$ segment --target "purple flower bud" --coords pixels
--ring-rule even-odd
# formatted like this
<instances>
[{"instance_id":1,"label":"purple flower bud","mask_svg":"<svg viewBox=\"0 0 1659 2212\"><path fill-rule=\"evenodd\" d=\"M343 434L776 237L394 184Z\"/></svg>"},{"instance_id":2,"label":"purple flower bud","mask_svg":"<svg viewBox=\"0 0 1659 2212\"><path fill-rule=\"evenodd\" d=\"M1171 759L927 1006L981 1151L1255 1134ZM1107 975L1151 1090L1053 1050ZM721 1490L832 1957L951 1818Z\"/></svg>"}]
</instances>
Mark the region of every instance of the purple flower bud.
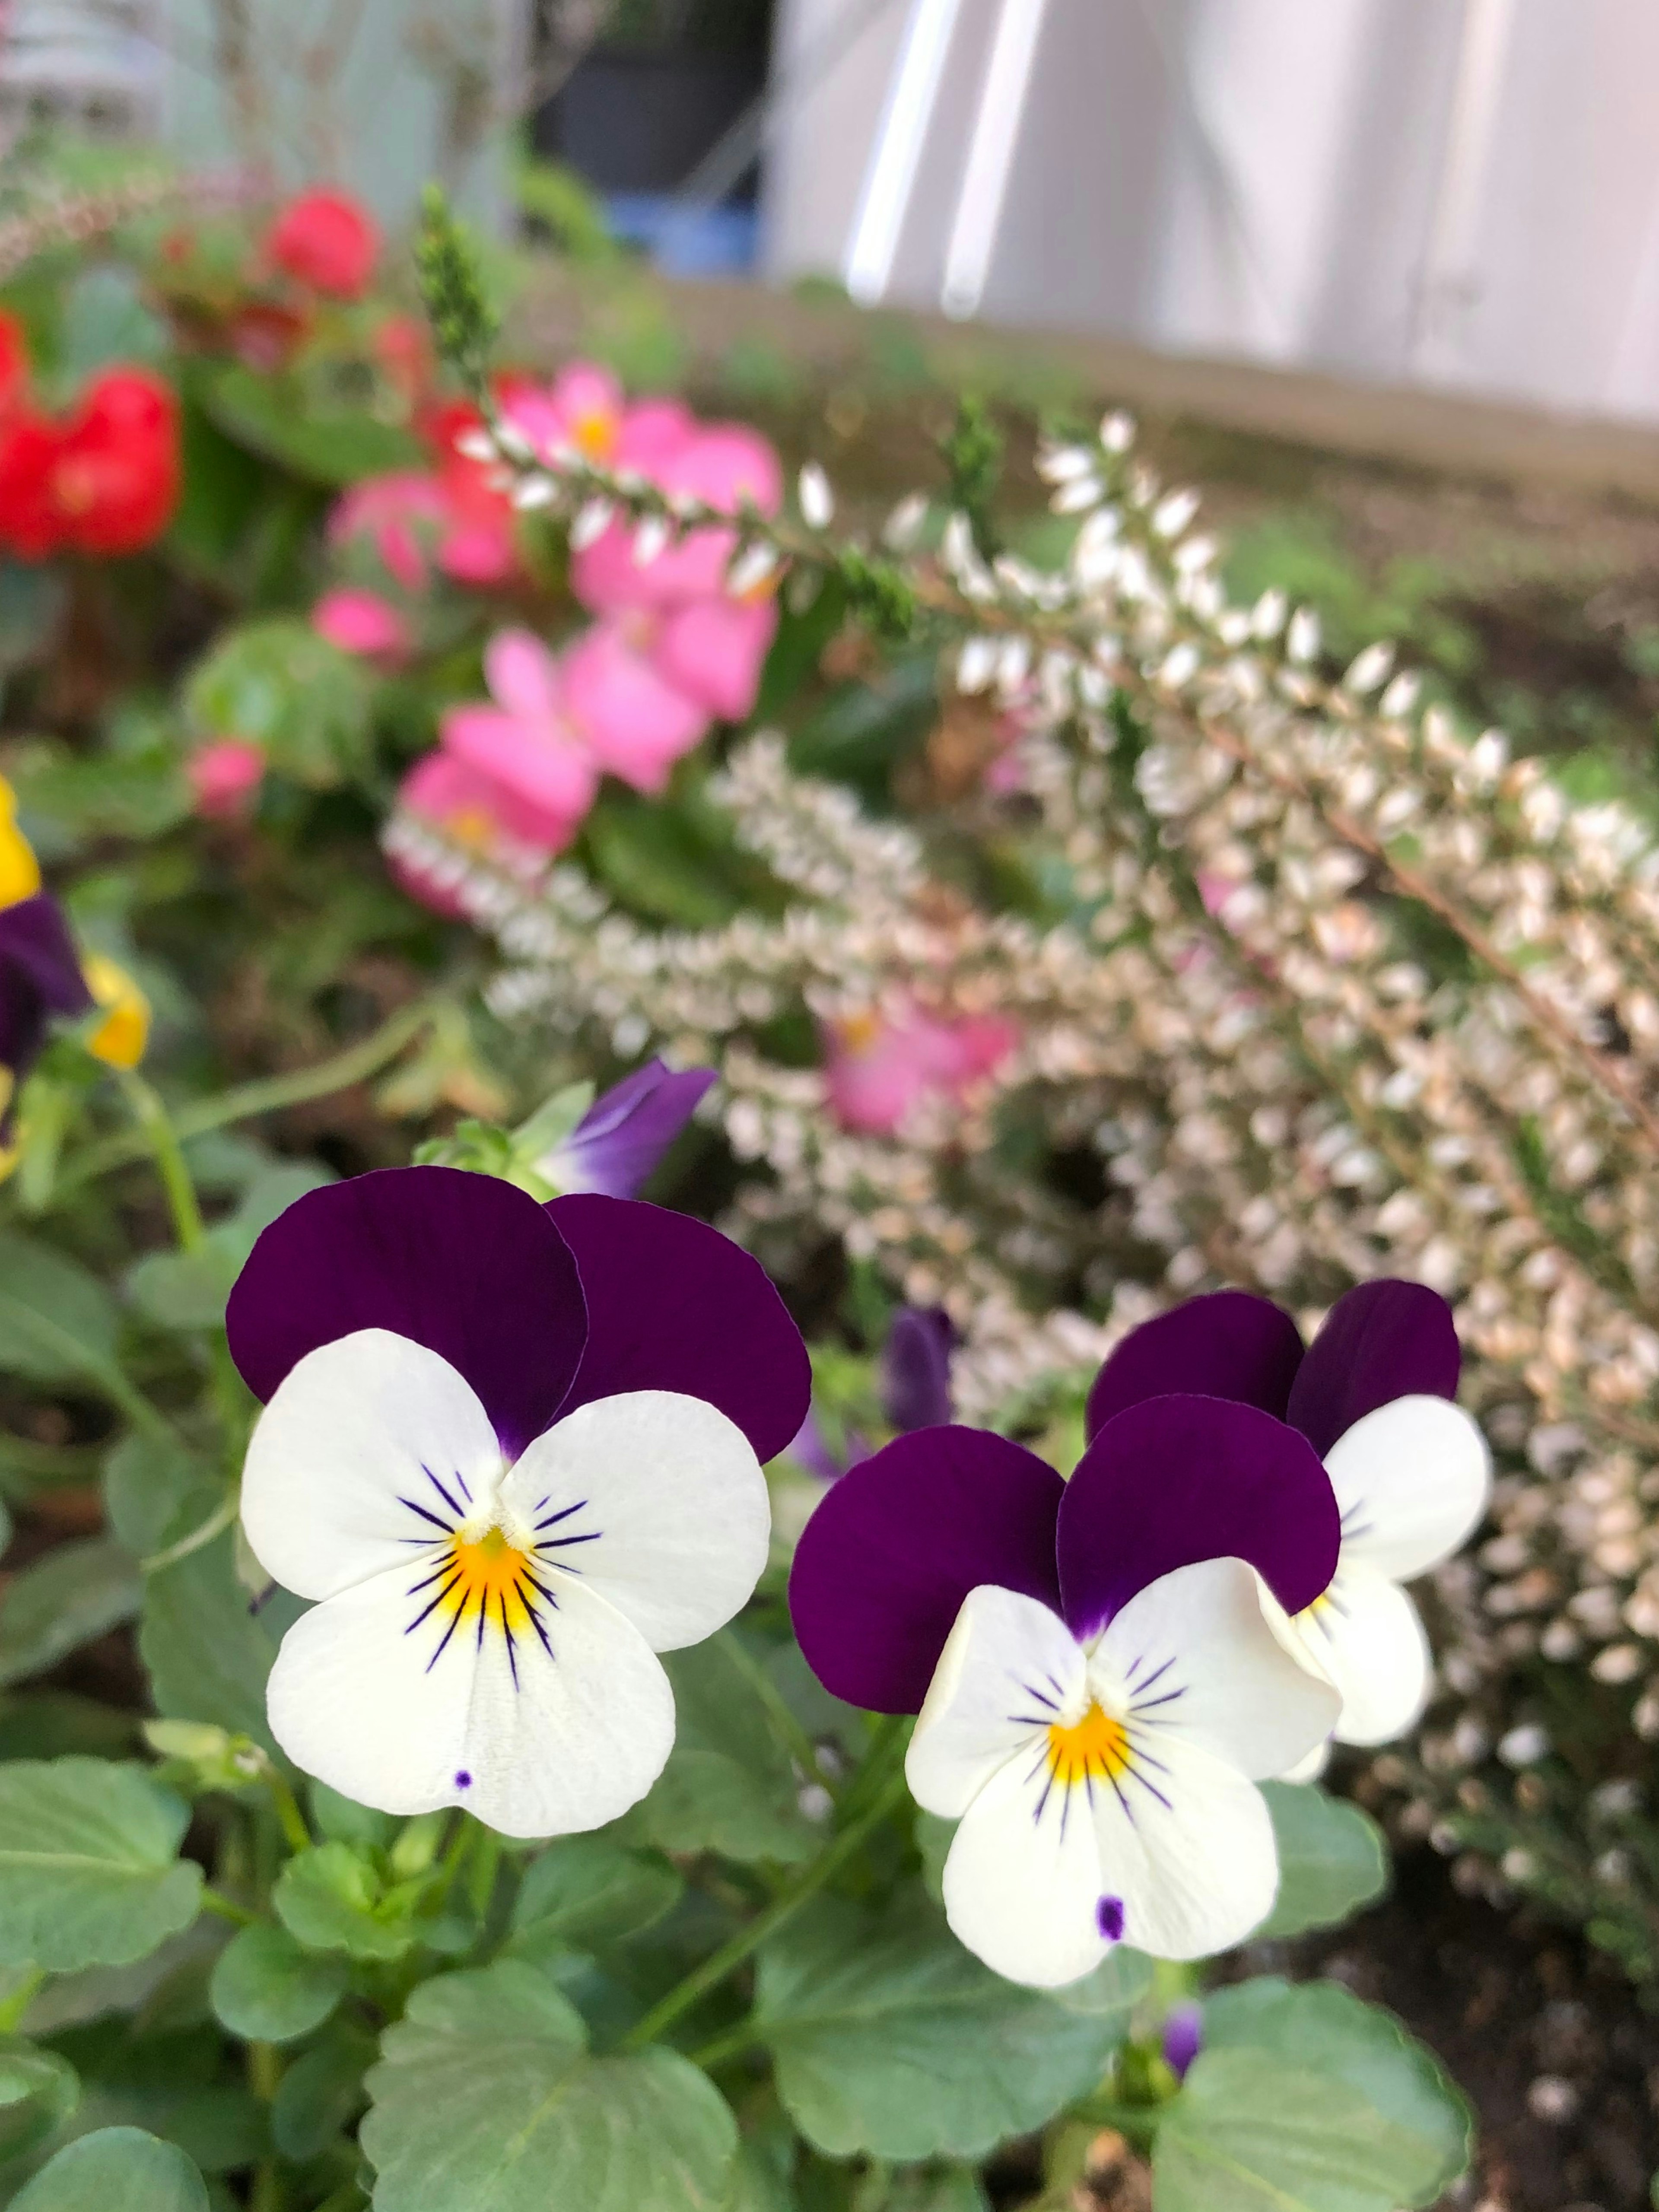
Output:
<instances>
[{"instance_id":1,"label":"purple flower bud","mask_svg":"<svg viewBox=\"0 0 1659 2212\"><path fill-rule=\"evenodd\" d=\"M631 1199L647 1181L716 1078L712 1069L673 1072L655 1058L599 1097L568 1136L538 1166L561 1194L585 1193Z\"/></svg>"},{"instance_id":2,"label":"purple flower bud","mask_svg":"<svg viewBox=\"0 0 1659 2212\"><path fill-rule=\"evenodd\" d=\"M1200 2049L1203 2042L1202 2007L1195 2002L1188 2001L1173 2005L1165 2019L1163 2039L1163 2056L1177 2079L1183 2079Z\"/></svg>"},{"instance_id":3,"label":"purple flower bud","mask_svg":"<svg viewBox=\"0 0 1659 2212\"><path fill-rule=\"evenodd\" d=\"M884 1410L895 1431L903 1433L951 1422L954 1412L950 1385L950 1362L957 1336L953 1324L944 1310L905 1307L896 1316L890 1326L882 1359L882 1394Z\"/></svg>"}]
</instances>

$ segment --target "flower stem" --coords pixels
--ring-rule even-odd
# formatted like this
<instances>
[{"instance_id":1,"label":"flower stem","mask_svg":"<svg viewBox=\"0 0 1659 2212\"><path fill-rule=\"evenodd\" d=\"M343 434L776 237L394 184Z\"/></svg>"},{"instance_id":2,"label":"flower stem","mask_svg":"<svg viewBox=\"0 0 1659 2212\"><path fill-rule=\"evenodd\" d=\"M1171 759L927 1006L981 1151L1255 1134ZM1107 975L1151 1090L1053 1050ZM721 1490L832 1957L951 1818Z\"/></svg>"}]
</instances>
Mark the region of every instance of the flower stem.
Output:
<instances>
[{"instance_id":1,"label":"flower stem","mask_svg":"<svg viewBox=\"0 0 1659 2212\"><path fill-rule=\"evenodd\" d=\"M672 1990L620 2039L620 2050L638 2050L659 2039L665 2030L739 1966L775 1933L853 1856L904 1793L903 1774L896 1772L856 1818L842 1829L803 1872L730 1940Z\"/></svg>"},{"instance_id":2,"label":"flower stem","mask_svg":"<svg viewBox=\"0 0 1659 2212\"><path fill-rule=\"evenodd\" d=\"M432 1004L422 1002L401 1009L365 1040L314 1066L287 1074L255 1079L181 1109L170 1126L180 1145L215 1129L322 1097L366 1079L393 1059L434 1018ZM54 1198L64 1195L106 1172L139 1159L153 1146L147 1131L118 1133L90 1146L70 1164L56 1185Z\"/></svg>"},{"instance_id":3,"label":"flower stem","mask_svg":"<svg viewBox=\"0 0 1659 2212\"><path fill-rule=\"evenodd\" d=\"M44 1969L32 1968L25 1972L22 1978L0 2004L0 2034L11 2034L16 2032L35 1996L46 1983L47 1977Z\"/></svg>"},{"instance_id":4,"label":"flower stem","mask_svg":"<svg viewBox=\"0 0 1659 2212\"><path fill-rule=\"evenodd\" d=\"M292 1788L281 1771L273 1763L262 1777L270 1796L284 1838L291 1850L296 1853L310 1849L313 1840L307 1821Z\"/></svg>"},{"instance_id":5,"label":"flower stem","mask_svg":"<svg viewBox=\"0 0 1659 2212\"><path fill-rule=\"evenodd\" d=\"M186 1253L198 1253L205 1244L206 1231L193 1181L177 1133L163 1103L153 1086L134 1070L123 1071L120 1080L143 1135L155 1156L168 1202L179 1248Z\"/></svg>"},{"instance_id":6,"label":"flower stem","mask_svg":"<svg viewBox=\"0 0 1659 2212\"><path fill-rule=\"evenodd\" d=\"M780 1742L805 1778L823 1789L833 1802L838 1796L836 1786L824 1770L811 1736L787 1704L775 1681L744 1645L734 1630L729 1627L720 1632L717 1640L733 1666L744 1677L763 1707Z\"/></svg>"},{"instance_id":7,"label":"flower stem","mask_svg":"<svg viewBox=\"0 0 1659 2212\"><path fill-rule=\"evenodd\" d=\"M232 1899L209 1886L204 1886L201 1896L202 1906L206 1910L239 1926L249 1926L256 1923L259 1917L256 1912Z\"/></svg>"}]
</instances>

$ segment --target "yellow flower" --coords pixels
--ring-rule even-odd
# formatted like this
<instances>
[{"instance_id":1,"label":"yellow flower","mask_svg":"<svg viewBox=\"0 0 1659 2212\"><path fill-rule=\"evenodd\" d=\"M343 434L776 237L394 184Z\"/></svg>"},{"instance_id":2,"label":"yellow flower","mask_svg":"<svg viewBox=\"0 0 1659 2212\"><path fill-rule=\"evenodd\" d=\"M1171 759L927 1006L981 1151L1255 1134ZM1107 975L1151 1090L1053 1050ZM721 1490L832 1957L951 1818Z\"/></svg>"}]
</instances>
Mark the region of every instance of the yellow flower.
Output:
<instances>
[{"instance_id":1,"label":"yellow flower","mask_svg":"<svg viewBox=\"0 0 1659 2212\"><path fill-rule=\"evenodd\" d=\"M42 886L39 866L32 848L16 825L15 797L10 785L0 777L0 909L33 896Z\"/></svg>"},{"instance_id":2,"label":"yellow flower","mask_svg":"<svg viewBox=\"0 0 1659 2212\"><path fill-rule=\"evenodd\" d=\"M137 1065L146 1048L150 1022L150 1009L148 999L125 969L104 955L92 952L82 963L86 982L99 1006L108 1010L104 1019L87 1040L88 1050L112 1067L129 1070Z\"/></svg>"}]
</instances>

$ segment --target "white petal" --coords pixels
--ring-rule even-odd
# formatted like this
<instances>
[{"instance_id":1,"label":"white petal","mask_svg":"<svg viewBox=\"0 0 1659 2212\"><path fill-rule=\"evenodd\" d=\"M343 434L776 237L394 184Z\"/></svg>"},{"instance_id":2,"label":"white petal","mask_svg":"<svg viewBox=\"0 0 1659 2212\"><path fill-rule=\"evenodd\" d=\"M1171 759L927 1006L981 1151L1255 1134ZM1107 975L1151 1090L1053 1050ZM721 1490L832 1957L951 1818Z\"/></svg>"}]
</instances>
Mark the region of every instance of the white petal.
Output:
<instances>
[{"instance_id":1,"label":"white petal","mask_svg":"<svg viewBox=\"0 0 1659 2212\"><path fill-rule=\"evenodd\" d=\"M914 1796L925 1809L948 1819L961 1816L999 1770L1029 1745L1040 1744L1048 1728L1084 1697L1085 1664L1082 1651L1060 1618L1036 1599L990 1585L974 1589L964 1601L935 1671L907 1753L905 1771Z\"/></svg>"},{"instance_id":2,"label":"white petal","mask_svg":"<svg viewBox=\"0 0 1659 2212\"><path fill-rule=\"evenodd\" d=\"M422 1603L407 1568L380 1575L314 1607L287 1634L269 1680L268 1708L273 1735L296 1765L361 1803L403 1815L459 1804L507 1834L540 1836L594 1828L617 1817L647 1791L665 1760L673 1739L673 1701L666 1675L637 1631L605 1601L562 1577L548 1623L548 1650L534 1637L520 1633L510 1656L506 1635L492 1620L480 1636L471 1616L439 1650L441 1616L414 1625Z\"/></svg>"},{"instance_id":3,"label":"white petal","mask_svg":"<svg viewBox=\"0 0 1659 2212\"><path fill-rule=\"evenodd\" d=\"M1101 1872L1097 1843L1083 1792L1047 1790L1047 1758L1013 1759L978 1794L960 1824L946 1859L942 1885L947 1919L960 1941L995 1972L1011 1980L1042 1987L1060 1986L1091 1971L1110 1947L1100 1931Z\"/></svg>"},{"instance_id":4,"label":"white petal","mask_svg":"<svg viewBox=\"0 0 1659 2212\"><path fill-rule=\"evenodd\" d=\"M1144 1759L1139 1748L1113 1790L1095 1791L1094 1822L1098 1844L1102 1893L1121 1900L1121 1939L1156 1957L1176 1960L1207 1957L1238 1943L1267 1915L1277 1893L1278 1866L1271 1820L1261 1792L1228 1763L1194 1745L1164 1737Z\"/></svg>"},{"instance_id":5,"label":"white petal","mask_svg":"<svg viewBox=\"0 0 1659 2212\"><path fill-rule=\"evenodd\" d=\"M1285 1770L1279 1778L1292 1784L1308 1784L1317 1780L1324 1772L1329 1762L1332 1740L1327 1739L1304 1757Z\"/></svg>"},{"instance_id":6,"label":"white petal","mask_svg":"<svg viewBox=\"0 0 1659 2212\"><path fill-rule=\"evenodd\" d=\"M1339 1741L1368 1746L1390 1741L1404 1733L1426 1703L1431 1676L1431 1653L1419 1617L1407 1591L1365 1563L1344 1561L1326 1595L1291 1622L1292 1630L1310 1658L1332 1680L1342 1698L1341 1714L1334 1731Z\"/></svg>"},{"instance_id":7,"label":"white petal","mask_svg":"<svg viewBox=\"0 0 1659 2212\"><path fill-rule=\"evenodd\" d=\"M438 1354L391 1332L372 1329L353 1333L305 1355L282 1382L257 1422L245 1462L240 1513L249 1543L270 1577L300 1596L324 1600L377 1573L406 1565L423 1543L437 1543L496 1482L503 1462L500 1445L483 1407L465 1380Z\"/></svg>"},{"instance_id":8,"label":"white petal","mask_svg":"<svg viewBox=\"0 0 1659 2212\"><path fill-rule=\"evenodd\" d=\"M1124 1715L1131 1745L1162 1759L1169 1745L1201 1748L1248 1776L1262 1778L1279 1774L1326 1737L1336 1723L1339 1700L1328 1685L1296 1662L1265 1618L1256 1575L1241 1560L1223 1558L1186 1566L1152 1583L1123 1607L1101 1638L1090 1667L1107 1709Z\"/></svg>"},{"instance_id":9,"label":"white petal","mask_svg":"<svg viewBox=\"0 0 1659 2212\"><path fill-rule=\"evenodd\" d=\"M1478 1522L1486 1507L1491 1480L1490 1454L1479 1426L1465 1411L1442 1398L1415 1395L1389 1402L1364 1417L1340 1437L1325 1461L1343 1516L1343 1559L1358 1559L1396 1581L1409 1579L1440 1562L1458 1548Z\"/></svg>"},{"instance_id":10,"label":"white petal","mask_svg":"<svg viewBox=\"0 0 1659 2212\"><path fill-rule=\"evenodd\" d=\"M769 1491L753 1449L734 1423L706 1401L678 1393L644 1390L599 1400L579 1408L528 1447L502 1486L502 1500L536 1535L542 1566L575 1575L629 1619L653 1650L672 1650L702 1641L737 1613L750 1597L767 1561L770 1524Z\"/></svg>"}]
</instances>

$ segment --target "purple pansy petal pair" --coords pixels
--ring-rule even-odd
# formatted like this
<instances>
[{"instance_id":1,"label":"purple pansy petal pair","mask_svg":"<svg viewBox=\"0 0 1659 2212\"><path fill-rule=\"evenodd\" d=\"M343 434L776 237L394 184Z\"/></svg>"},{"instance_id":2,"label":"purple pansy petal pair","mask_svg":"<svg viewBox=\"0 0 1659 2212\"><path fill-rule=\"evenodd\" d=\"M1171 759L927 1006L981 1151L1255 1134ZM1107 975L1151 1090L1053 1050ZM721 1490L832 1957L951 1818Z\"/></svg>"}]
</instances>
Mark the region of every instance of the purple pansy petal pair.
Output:
<instances>
[{"instance_id":1,"label":"purple pansy petal pair","mask_svg":"<svg viewBox=\"0 0 1659 2212\"><path fill-rule=\"evenodd\" d=\"M1085 1973L1120 1937L1166 1957L1200 1957L1241 1939L1269 1910L1278 1875L1270 1823L1255 1781L1302 1767L1332 1733L1370 1742L1407 1726L1427 1688L1427 1647L1402 1582L1456 1547L1484 1507L1489 1463L1478 1429L1454 1404L1459 1346L1445 1302L1420 1285L1382 1281L1340 1300L1310 1350L1289 1316L1265 1300L1231 1291L1194 1300L1132 1334L1107 1361L1089 1397L1089 1444L1068 1483L1024 1448L986 1431L939 1426L901 1437L836 1483L809 1522L796 1554L790 1598L801 1647L825 1686L854 1704L920 1716L907 1766L919 1802L961 1823L945 1871L946 1911L962 1940L1009 1978L1051 1984Z\"/></svg>"},{"instance_id":2,"label":"purple pansy petal pair","mask_svg":"<svg viewBox=\"0 0 1659 2212\"><path fill-rule=\"evenodd\" d=\"M43 1050L51 1017L76 1018L90 1011L94 1002L82 975L79 956L60 907L49 893L39 892L0 908L0 1067L12 1079L0 1103L0 1143L9 1135L17 1092Z\"/></svg>"},{"instance_id":3,"label":"purple pansy petal pair","mask_svg":"<svg viewBox=\"0 0 1659 2212\"><path fill-rule=\"evenodd\" d=\"M651 1786L673 1741L673 1699L656 1653L702 1639L742 1607L765 1562L770 1523L762 1466L798 1429L811 1387L805 1345L757 1262L704 1224L637 1201L580 1194L540 1205L515 1185L451 1168L385 1170L307 1194L264 1231L234 1291L227 1319L234 1357L265 1407L250 1446L243 1483L243 1524L254 1553L277 1583L316 1602L284 1638L268 1688L272 1731L297 1764L360 1802L403 1814L462 1803L507 1833L541 1835L595 1826L617 1816Z\"/></svg>"}]
</instances>

